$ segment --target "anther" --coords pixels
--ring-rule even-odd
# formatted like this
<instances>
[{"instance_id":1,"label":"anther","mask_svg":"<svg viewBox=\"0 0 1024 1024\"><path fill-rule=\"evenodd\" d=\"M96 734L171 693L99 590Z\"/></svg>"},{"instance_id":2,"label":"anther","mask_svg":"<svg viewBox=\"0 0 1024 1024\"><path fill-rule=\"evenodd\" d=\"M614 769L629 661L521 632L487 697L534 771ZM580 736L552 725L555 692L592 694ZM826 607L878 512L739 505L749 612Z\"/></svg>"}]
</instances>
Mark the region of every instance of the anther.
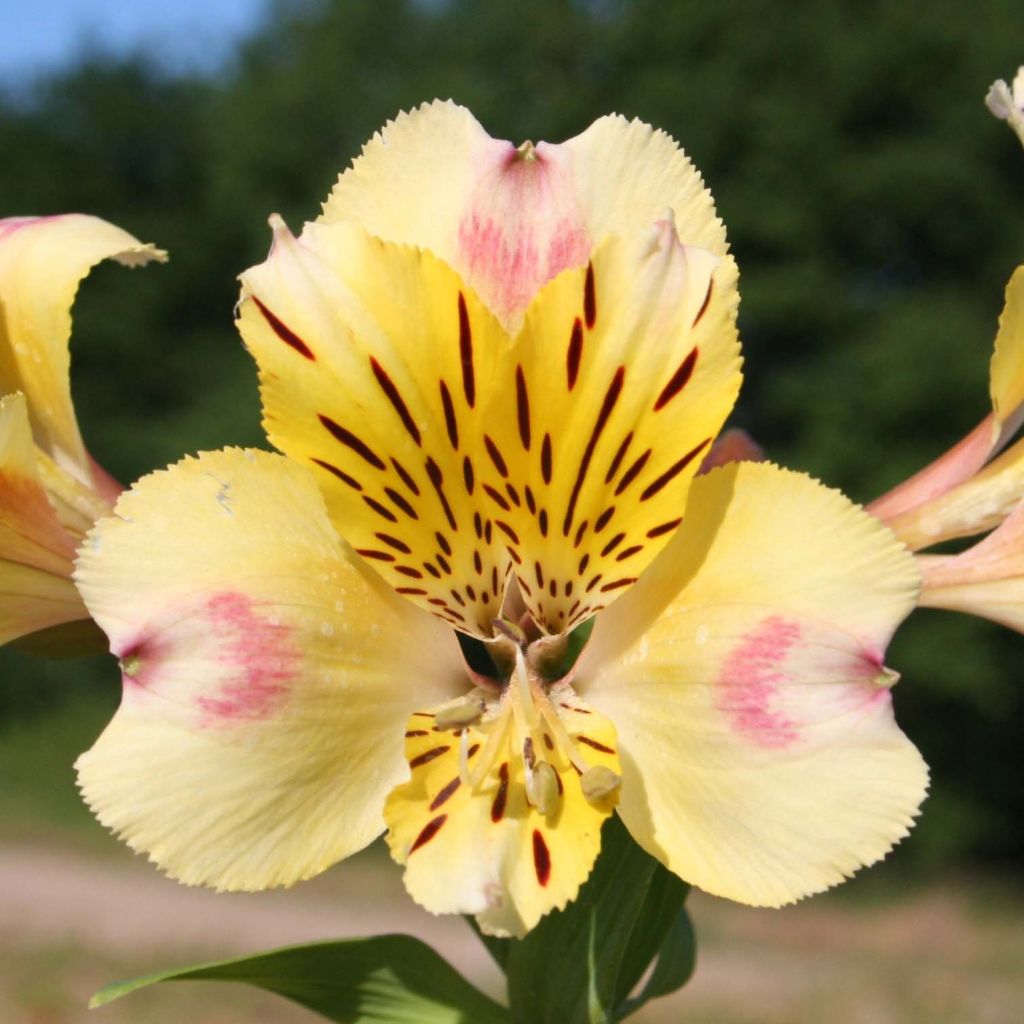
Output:
<instances>
[{"instance_id":1,"label":"anther","mask_svg":"<svg viewBox=\"0 0 1024 1024\"><path fill-rule=\"evenodd\" d=\"M485 709L483 702L475 699L470 699L438 710L435 715L435 725L437 729L442 730L456 729L474 724L480 720Z\"/></svg>"},{"instance_id":2,"label":"anther","mask_svg":"<svg viewBox=\"0 0 1024 1024\"><path fill-rule=\"evenodd\" d=\"M604 765L596 765L587 769L582 775L580 779L582 791L586 799L590 801L598 801L617 791L621 785L622 777Z\"/></svg>"},{"instance_id":3,"label":"anther","mask_svg":"<svg viewBox=\"0 0 1024 1024\"><path fill-rule=\"evenodd\" d=\"M529 803L542 815L546 815L553 811L557 805L559 794L558 782L555 771L548 761L538 761L527 774L526 785L526 792Z\"/></svg>"}]
</instances>

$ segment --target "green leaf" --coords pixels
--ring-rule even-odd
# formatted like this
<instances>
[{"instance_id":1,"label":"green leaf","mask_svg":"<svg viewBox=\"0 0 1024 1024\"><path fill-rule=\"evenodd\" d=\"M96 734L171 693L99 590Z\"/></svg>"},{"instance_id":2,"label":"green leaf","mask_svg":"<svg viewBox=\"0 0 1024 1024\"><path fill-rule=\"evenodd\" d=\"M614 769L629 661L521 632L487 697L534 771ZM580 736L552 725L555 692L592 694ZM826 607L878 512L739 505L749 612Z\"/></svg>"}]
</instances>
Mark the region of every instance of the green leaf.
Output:
<instances>
[{"instance_id":1,"label":"green leaf","mask_svg":"<svg viewBox=\"0 0 1024 1024\"><path fill-rule=\"evenodd\" d=\"M286 997L340 1024L508 1024L508 1012L468 983L451 965L421 941L405 935L389 935L372 938L326 942L288 947L261 954L166 971L109 985L93 996L89 1006L98 1007L153 983L182 980L214 980L244 982Z\"/></svg>"},{"instance_id":2,"label":"green leaf","mask_svg":"<svg viewBox=\"0 0 1024 1024\"><path fill-rule=\"evenodd\" d=\"M483 932L474 917L467 915L465 919L498 966L503 972L507 970L507 963L510 949L514 943L514 940L488 935Z\"/></svg>"},{"instance_id":3,"label":"green leaf","mask_svg":"<svg viewBox=\"0 0 1024 1024\"><path fill-rule=\"evenodd\" d=\"M602 836L602 852L592 874L575 901L562 912L552 912L522 941L510 943L499 953L492 952L507 971L512 1020L518 1024L602 1024L622 1019L629 1009L628 997L660 952L665 959L664 970L659 962L639 999L645 1000L672 990L685 981L685 947L692 951L692 931L680 931L679 922L689 887L640 848L630 836L616 815L606 821Z\"/></svg>"},{"instance_id":4,"label":"green leaf","mask_svg":"<svg viewBox=\"0 0 1024 1024\"><path fill-rule=\"evenodd\" d=\"M619 1021L634 1013L651 999L670 994L686 984L694 972L696 960L696 941L691 921L685 908L680 908L675 922L666 934L653 971L645 984L636 997L626 1001L618 1016Z\"/></svg>"}]
</instances>

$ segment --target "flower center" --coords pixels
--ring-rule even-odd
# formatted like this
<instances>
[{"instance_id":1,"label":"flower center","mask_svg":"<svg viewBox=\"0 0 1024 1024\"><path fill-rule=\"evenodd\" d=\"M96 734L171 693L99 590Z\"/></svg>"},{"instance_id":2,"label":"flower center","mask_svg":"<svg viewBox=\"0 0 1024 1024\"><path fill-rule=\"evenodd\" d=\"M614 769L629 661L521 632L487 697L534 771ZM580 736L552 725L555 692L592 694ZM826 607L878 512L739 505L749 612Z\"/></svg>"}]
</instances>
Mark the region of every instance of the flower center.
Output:
<instances>
[{"instance_id":1,"label":"flower center","mask_svg":"<svg viewBox=\"0 0 1024 1024\"><path fill-rule=\"evenodd\" d=\"M522 648L518 647L513 674L498 695L477 688L462 701L437 710L434 727L442 731L453 729L459 738L459 780L474 791L489 777L502 774L501 764L507 776L509 759L521 760L527 802L543 816L555 812L565 790L559 772L570 766L578 774L584 798L591 801L602 801L617 791L622 779L617 772L587 756L584 748L612 755L615 748L584 734L573 735L563 718L563 713L589 715L568 683L546 683L529 665ZM481 749L473 740L481 734L487 737Z\"/></svg>"}]
</instances>

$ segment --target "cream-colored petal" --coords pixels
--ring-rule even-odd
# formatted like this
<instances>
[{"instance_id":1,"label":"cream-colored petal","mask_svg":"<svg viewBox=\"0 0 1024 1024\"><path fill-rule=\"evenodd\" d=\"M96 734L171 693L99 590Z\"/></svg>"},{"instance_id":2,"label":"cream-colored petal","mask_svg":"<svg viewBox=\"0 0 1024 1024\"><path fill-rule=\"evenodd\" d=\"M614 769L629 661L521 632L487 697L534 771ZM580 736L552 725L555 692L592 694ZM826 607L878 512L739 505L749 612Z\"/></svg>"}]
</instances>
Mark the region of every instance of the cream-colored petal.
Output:
<instances>
[{"instance_id":1,"label":"cream-colored petal","mask_svg":"<svg viewBox=\"0 0 1024 1024\"><path fill-rule=\"evenodd\" d=\"M309 225L297 240L277 221L270 259L244 274L239 327L260 368L265 427L273 444L315 471L338 531L401 593L463 631L489 636L491 619L498 613L510 569L505 536L495 529L480 480L489 460L484 441L501 390L514 386L509 337L452 270L428 252L380 241L355 224Z\"/></svg>"},{"instance_id":2,"label":"cream-colored petal","mask_svg":"<svg viewBox=\"0 0 1024 1024\"><path fill-rule=\"evenodd\" d=\"M38 470L24 396L14 394L0 398L0 644L47 627L88 617L85 608L71 579L75 540L63 527L49 501Z\"/></svg>"},{"instance_id":3,"label":"cream-colored petal","mask_svg":"<svg viewBox=\"0 0 1024 1024\"><path fill-rule=\"evenodd\" d=\"M324 207L322 221L354 220L382 239L426 247L450 264L508 328L515 330L536 291L565 268L584 266L591 249L605 234L642 227L673 211L683 242L725 254L725 232L698 172L671 137L642 123L611 115L598 120L580 135L561 144L515 145L491 138L466 108L438 101L399 115L368 143L360 157L340 177Z\"/></svg>"},{"instance_id":4,"label":"cream-colored petal","mask_svg":"<svg viewBox=\"0 0 1024 1024\"><path fill-rule=\"evenodd\" d=\"M97 217L75 214L56 216L0 219L0 394L19 390L26 396L35 442L65 470L77 476L85 485L102 489L106 478L94 475L93 466L83 446L71 399L69 371L70 359L71 307L80 282L95 264L108 257L131 267L166 258L164 253Z\"/></svg>"},{"instance_id":5,"label":"cream-colored petal","mask_svg":"<svg viewBox=\"0 0 1024 1024\"><path fill-rule=\"evenodd\" d=\"M236 891L292 884L362 848L382 831L384 798L405 773L401 736L410 711L424 700L442 700L464 688L459 650L450 631L398 596L336 537L311 474L283 457L261 452L231 450L194 457L143 479L121 497L113 517L100 521L82 549L76 574L81 592L121 663L124 680L122 704L109 726L77 765L82 794L100 820L180 881Z\"/></svg>"},{"instance_id":6,"label":"cream-colored petal","mask_svg":"<svg viewBox=\"0 0 1024 1024\"><path fill-rule=\"evenodd\" d=\"M879 860L907 831L925 794L928 774L921 757L895 724L888 689L897 677L883 666L884 649L895 627L914 605L919 580L912 559L880 524L839 494L806 477L765 464L739 463L694 480L682 528L638 585L598 618L590 643L581 657L573 685L616 725L624 773L619 811L636 840L680 876L710 892L755 905L781 905L837 883L861 866Z\"/></svg>"}]
</instances>

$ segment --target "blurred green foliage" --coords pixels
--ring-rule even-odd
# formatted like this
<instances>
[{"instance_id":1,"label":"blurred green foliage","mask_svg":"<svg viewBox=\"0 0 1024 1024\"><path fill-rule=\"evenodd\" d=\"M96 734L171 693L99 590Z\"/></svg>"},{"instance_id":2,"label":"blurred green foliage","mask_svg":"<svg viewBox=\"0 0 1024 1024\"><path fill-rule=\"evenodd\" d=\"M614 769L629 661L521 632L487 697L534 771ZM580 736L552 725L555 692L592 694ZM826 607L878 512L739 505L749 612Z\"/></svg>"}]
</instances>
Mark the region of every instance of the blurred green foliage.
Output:
<instances>
[{"instance_id":1,"label":"blurred green foliage","mask_svg":"<svg viewBox=\"0 0 1024 1024\"><path fill-rule=\"evenodd\" d=\"M611 109L655 123L680 139L713 189L741 267L747 380L735 421L751 430L773 457L869 500L953 443L985 414L987 365L1005 281L1024 254L1024 154L1010 132L987 114L981 101L992 79L1011 76L1024 57L1017 0L980 0L972 5L812 2L771 8L755 3L571 0L280 2L216 78L167 77L142 56L117 62L94 59L0 102L0 197L3 214L95 212L172 251L171 264L137 271L101 266L83 289L75 311L74 388L91 452L124 481L197 449L262 442L254 371L231 326L237 273L267 252L266 215L279 210L295 227L316 215L336 175L387 117L437 95L469 105L493 135L558 141ZM896 696L898 717L935 769L923 821L900 855L916 865L1024 860L1024 788L1019 785L1024 696L1018 663L1024 641L991 625L920 612L897 637L890 660L905 676ZM10 788L15 760L23 777L52 777L53 750L89 742L99 716L67 709L112 706L117 676L109 662L56 666L1 652L0 767Z\"/></svg>"}]
</instances>

